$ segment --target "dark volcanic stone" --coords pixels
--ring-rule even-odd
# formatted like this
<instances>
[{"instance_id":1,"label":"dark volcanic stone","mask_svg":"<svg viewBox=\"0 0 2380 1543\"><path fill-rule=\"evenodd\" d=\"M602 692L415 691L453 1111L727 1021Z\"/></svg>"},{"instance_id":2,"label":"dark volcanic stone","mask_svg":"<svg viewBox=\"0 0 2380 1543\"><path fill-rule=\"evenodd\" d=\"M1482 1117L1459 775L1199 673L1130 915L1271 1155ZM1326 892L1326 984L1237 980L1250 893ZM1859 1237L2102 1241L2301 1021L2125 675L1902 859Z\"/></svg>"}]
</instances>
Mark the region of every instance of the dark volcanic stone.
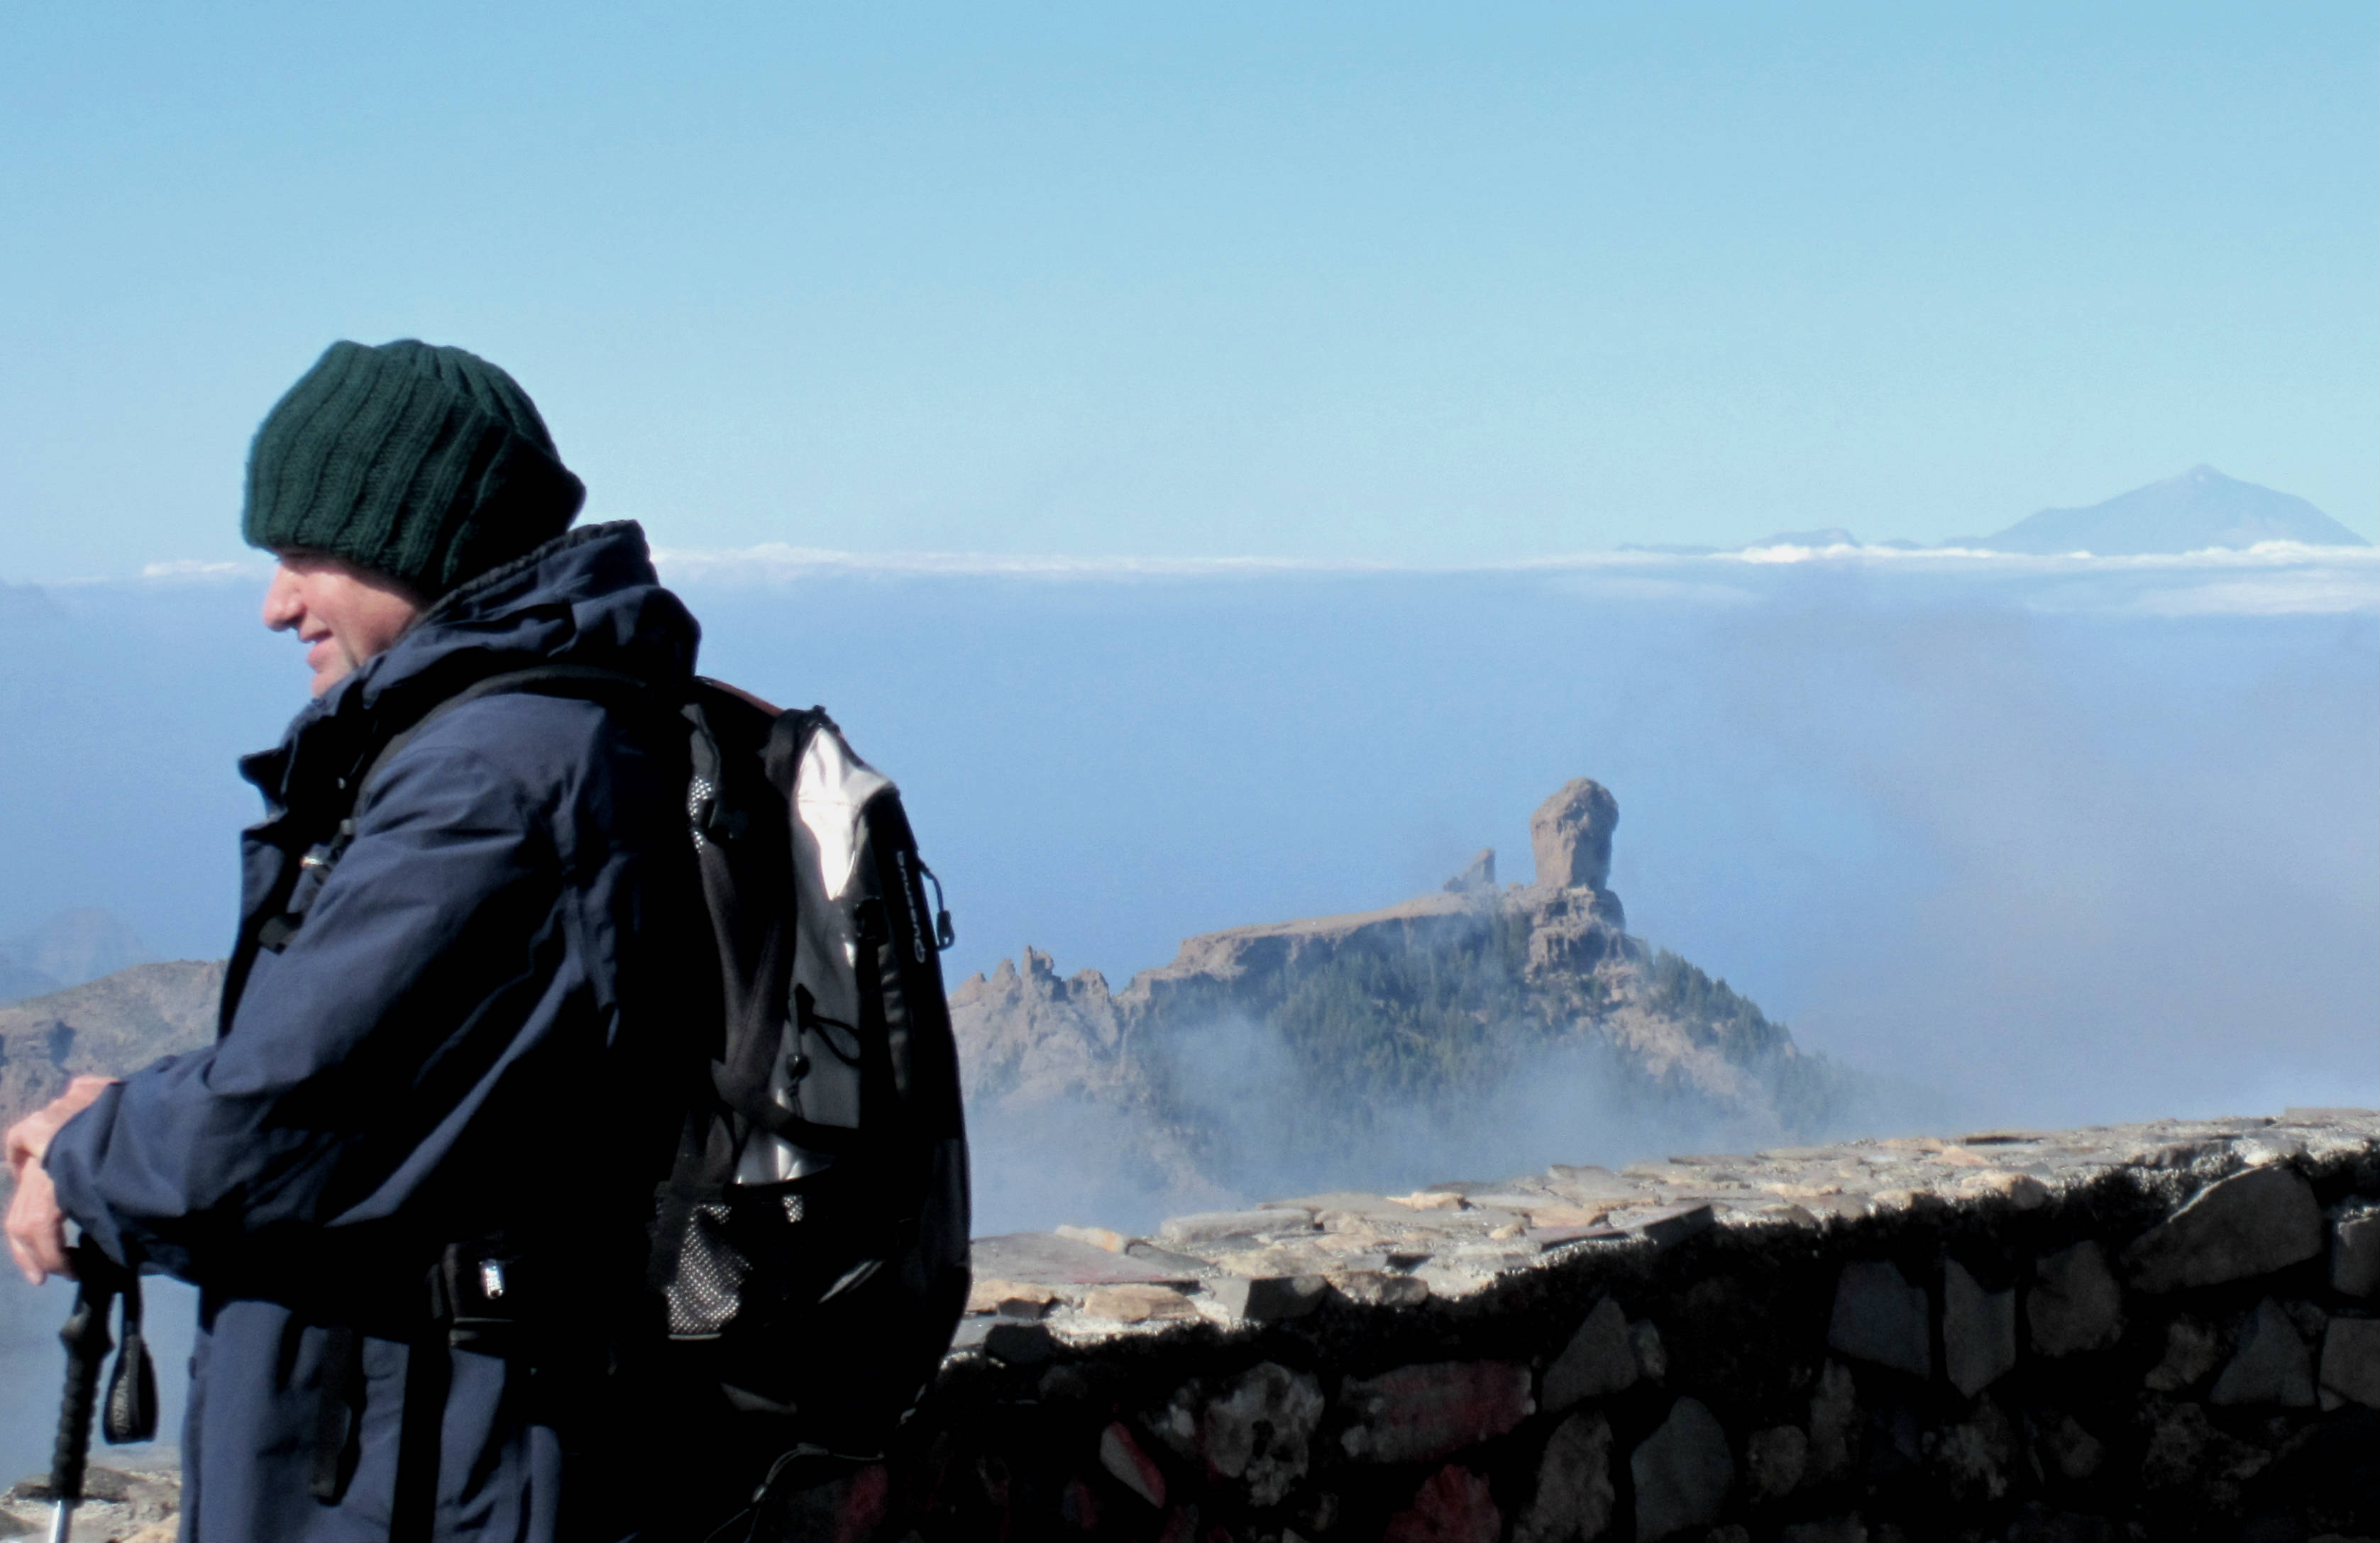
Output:
<instances>
[{"instance_id":1,"label":"dark volcanic stone","mask_svg":"<svg viewBox=\"0 0 2380 1543\"><path fill-rule=\"evenodd\" d=\"M1841 1354L1924 1378L1932 1373L1928 1305L1925 1290L1907 1282L1896 1265L1885 1260L1847 1264L1840 1273L1828 1330L1828 1345Z\"/></svg>"},{"instance_id":2,"label":"dark volcanic stone","mask_svg":"<svg viewBox=\"0 0 2380 1543\"><path fill-rule=\"evenodd\" d=\"M2087 1241L2042 1257L2035 1267L2036 1282L2026 1297L2025 1311L2034 1350L2046 1356L2061 1356L2112 1344L2123 1329L2122 1291L2108 1266L2106 1254L2097 1243Z\"/></svg>"},{"instance_id":3,"label":"dark volcanic stone","mask_svg":"<svg viewBox=\"0 0 2380 1543\"><path fill-rule=\"evenodd\" d=\"M2168 1221L2143 1235L2126 1252L2126 1264L2134 1287L2154 1293L2215 1284L2267 1274L2315 1257L2324 1249L2323 1219L2311 1185L2289 1166L2277 1161L2211 1184Z\"/></svg>"},{"instance_id":4,"label":"dark volcanic stone","mask_svg":"<svg viewBox=\"0 0 2380 1543\"><path fill-rule=\"evenodd\" d=\"M1667 1418L1631 1456L1631 1468L1635 1492L1637 1538L1649 1543L1719 1519L1734 1479L1734 1463L1724 1428L1703 1403L1692 1398L1680 1398Z\"/></svg>"}]
</instances>

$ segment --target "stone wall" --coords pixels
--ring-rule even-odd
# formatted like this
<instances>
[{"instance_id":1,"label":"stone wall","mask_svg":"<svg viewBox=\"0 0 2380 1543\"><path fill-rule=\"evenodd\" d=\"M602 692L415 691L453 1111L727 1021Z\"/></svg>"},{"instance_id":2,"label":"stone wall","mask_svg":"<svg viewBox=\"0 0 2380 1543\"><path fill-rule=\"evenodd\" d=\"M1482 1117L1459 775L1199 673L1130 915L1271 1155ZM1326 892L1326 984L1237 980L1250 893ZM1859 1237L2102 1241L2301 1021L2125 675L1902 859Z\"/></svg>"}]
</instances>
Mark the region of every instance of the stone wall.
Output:
<instances>
[{"instance_id":1,"label":"stone wall","mask_svg":"<svg viewBox=\"0 0 2380 1543\"><path fill-rule=\"evenodd\" d=\"M2268 1118L1888 1141L1544 1173L1498 1184L1451 1184L1403 1197L1336 1194L1171 1221L1151 1240L1083 1229L980 1241L975 1311L908 1447L839 1491L846 1535L936 1539L1062 1538L1423 1543L1681 1538L1696 1540L2326 1538L2380 1534L2380 1113L2296 1110Z\"/></svg>"},{"instance_id":2,"label":"stone wall","mask_svg":"<svg viewBox=\"0 0 2380 1543\"><path fill-rule=\"evenodd\" d=\"M1150 1239L1085 1228L977 1240L975 1301L931 1400L891 1460L802 1495L796 1537L926 1543L1082 1538L1173 1543L1515 1543L1675 1538L1703 1543L1998 1539L2046 1543L2204 1538L2314 1543L2380 1537L2380 1112L2303 1110L2256 1119L1867 1142L1448 1184L1401 1197L1342 1193L1171 1220ZM113 1476L127 1493L88 1518L109 1537L173 1505L172 1475ZM40 1522L33 1487L0 1495L0 1536Z\"/></svg>"}]
</instances>

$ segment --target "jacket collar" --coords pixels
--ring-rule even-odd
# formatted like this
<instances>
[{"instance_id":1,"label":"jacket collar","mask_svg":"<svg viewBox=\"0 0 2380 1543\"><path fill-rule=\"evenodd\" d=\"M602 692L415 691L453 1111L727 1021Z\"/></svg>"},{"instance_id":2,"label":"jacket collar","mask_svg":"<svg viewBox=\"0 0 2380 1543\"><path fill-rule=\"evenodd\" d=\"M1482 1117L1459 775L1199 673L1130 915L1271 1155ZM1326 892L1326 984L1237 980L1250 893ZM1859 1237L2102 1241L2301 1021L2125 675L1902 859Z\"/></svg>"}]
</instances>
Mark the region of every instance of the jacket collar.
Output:
<instances>
[{"instance_id":1,"label":"jacket collar","mask_svg":"<svg viewBox=\"0 0 2380 1543\"><path fill-rule=\"evenodd\" d=\"M552 662L582 663L629 673L665 687L683 689L692 675L700 628L677 597L660 585L642 530L634 520L582 526L460 586L434 602L402 638L298 712L279 746L241 759L240 773L264 795L271 816L342 793L376 747L446 697L492 674Z\"/></svg>"}]
</instances>

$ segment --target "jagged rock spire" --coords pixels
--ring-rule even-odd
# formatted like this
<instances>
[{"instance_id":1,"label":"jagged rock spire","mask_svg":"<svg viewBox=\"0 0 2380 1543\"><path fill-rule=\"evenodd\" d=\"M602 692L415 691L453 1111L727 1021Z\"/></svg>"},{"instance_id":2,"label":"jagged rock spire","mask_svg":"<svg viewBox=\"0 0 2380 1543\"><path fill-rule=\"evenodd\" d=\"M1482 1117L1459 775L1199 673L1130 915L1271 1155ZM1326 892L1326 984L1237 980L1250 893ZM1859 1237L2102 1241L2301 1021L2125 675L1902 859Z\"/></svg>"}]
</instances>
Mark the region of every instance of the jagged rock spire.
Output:
<instances>
[{"instance_id":1,"label":"jagged rock spire","mask_svg":"<svg viewBox=\"0 0 2380 1543\"><path fill-rule=\"evenodd\" d=\"M1463 871L1448 881L1442 887L1445 892L1457 893L1493 893L1497 886L1494 849L1487 848L1477 853Z\"/></svg>"}]
</instances>

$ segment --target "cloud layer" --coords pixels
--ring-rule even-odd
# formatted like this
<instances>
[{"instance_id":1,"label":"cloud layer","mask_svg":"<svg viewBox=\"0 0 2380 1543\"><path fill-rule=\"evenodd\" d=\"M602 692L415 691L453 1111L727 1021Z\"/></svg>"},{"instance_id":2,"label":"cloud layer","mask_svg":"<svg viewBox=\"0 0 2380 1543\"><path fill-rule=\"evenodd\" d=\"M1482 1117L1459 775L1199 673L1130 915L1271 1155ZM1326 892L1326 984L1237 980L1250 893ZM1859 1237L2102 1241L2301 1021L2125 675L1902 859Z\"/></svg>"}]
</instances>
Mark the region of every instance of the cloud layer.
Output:
<instances>
[{"instance_id":1,"label":"cloud layer","mask_svg":"<svg viewBox=\"0 0 2380 1543\"><path fill-rule=\"evenodd\" d=\"M1572 579L1608 594L1736 604L1775 592L1775 573L1799 569L1832 569L1918 587L1989 586L2002 601L2047 609L2175 615L2331 614L2380 611L2380 548L2330 547L2276 541L2245 548L2151 555L2030 555L1960 547L1770 544L1715 553L1599 552L1497 564L1450 565L1233 558L1094 557L970 553L864 553L771 542L740 549L662 549L656 558L673 581L706 584L767 584L832 576L1003 577L1098 581L1393 575L1426 576L1532 575Z\"/></svg>"}]
</instances>

